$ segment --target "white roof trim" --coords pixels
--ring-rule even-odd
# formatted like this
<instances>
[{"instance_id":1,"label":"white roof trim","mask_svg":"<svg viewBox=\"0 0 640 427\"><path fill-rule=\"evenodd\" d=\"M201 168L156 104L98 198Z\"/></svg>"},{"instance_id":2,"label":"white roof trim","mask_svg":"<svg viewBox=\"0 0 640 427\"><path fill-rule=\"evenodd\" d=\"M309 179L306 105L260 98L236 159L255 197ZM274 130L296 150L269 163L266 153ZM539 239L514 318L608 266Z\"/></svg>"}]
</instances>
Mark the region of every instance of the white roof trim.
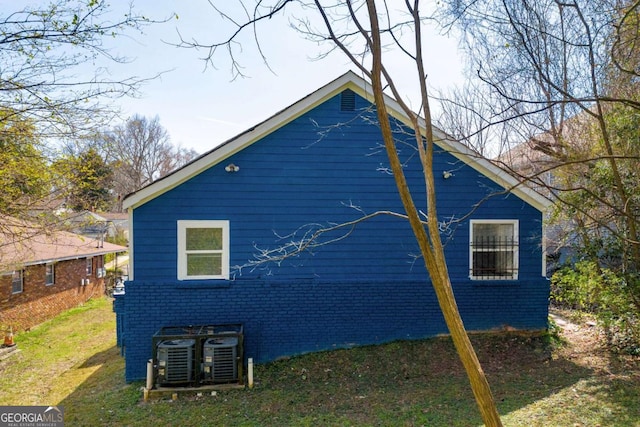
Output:
<instances>
[{"instance_id":1,"label":"white roof trim","mask_svg":"<svg viewBox=\"0 0 640 427\"><path fill-rule=\"evenodd\" d=\"M127 209L134 209L174 188L205 170L221 162L312 109L345 89L349 89L373 103L373 97L371 85L350 70L340 77L250 129L229 140L167 176L125 197L123 207ZM552 203L547 198L523 185L514 177L438 129L434 127L434 143L457 158L541 211L545 211ZM395 100L386 95L386 103L389 114L411 127L410 120ZM424 120L420 119L420 128L425 129Z\"/></svg>"}]
</instances>

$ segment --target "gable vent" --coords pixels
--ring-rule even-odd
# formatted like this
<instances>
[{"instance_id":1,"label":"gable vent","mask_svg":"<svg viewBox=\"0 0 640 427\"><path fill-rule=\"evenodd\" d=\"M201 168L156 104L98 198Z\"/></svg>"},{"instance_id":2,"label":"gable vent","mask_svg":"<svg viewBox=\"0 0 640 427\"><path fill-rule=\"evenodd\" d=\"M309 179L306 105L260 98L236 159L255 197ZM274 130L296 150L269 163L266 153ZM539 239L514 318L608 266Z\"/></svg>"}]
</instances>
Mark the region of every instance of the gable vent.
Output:
<instances>
[{"instance_id":1,"label":"gable vent","mask_svg":"<svg viewBox=\"0 0 640 427\"><path fill-rule=\"evenodd\" d=\"M355 93L350 90L346 90L341 93L341 99L340 110L343 111L354 111L355 109Z\"/></svg>"}]
</instances>

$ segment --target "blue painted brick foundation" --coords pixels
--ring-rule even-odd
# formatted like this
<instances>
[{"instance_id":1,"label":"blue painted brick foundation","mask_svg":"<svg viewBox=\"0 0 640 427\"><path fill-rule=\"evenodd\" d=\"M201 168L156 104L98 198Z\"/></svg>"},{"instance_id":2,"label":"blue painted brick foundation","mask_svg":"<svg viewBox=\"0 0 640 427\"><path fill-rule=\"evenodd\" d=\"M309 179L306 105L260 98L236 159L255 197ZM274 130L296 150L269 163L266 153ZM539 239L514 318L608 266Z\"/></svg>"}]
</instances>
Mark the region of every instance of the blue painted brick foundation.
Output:
<instances>
[{"instance_id":1,"label":"blue painted brick foundation","mask_svg":"<svg viewBox=\"0 0 640 427\"><path fill-rule=\"evenodd\" d=\"M125 303L118 301L126 327L120 340L126 343L126 381L143 380L147 360L152 357L152 335L162 327L184 325L243 323L245 333L245 357L253 357L257 363L271 361L282 357L310 352L408 339L419 339L446 333L446 327L430 284L417 282L365 283L343 281L329 282L272 282L255 280L230 282L223 284L198 284L143 282L135 281L127 283ZM454 288L467 330L485 330L509 326L520 329L545 329L547 324L548 282L544 279L533 279L504 284L468 282L454 284Z\"/></svg>"},{"instance_id":2,"label":"blue painted brick foundation","mask_svg":"<svg viewBox=\"0 0 640 427\"><path fill-rule=\"evenodd\" d=\"M121 355L124 355L124 332L126 329L125 316L126 312L125 307L125 298L124 294L114 294L113 310L116 315L116 341L117 345L121 350Z\"/></svg>"}]
</instances>

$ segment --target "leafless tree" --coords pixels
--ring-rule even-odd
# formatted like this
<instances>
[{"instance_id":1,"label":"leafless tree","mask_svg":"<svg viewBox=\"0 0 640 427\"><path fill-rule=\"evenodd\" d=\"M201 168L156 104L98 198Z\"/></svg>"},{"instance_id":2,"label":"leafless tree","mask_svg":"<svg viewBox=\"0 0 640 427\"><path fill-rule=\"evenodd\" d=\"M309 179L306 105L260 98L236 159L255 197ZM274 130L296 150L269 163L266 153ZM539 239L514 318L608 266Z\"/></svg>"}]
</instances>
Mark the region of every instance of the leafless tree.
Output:
<instances>
[{"instance_id":1,"label":"leafless tree","mask_svg":"<svg viewBox=\"0 0 640 427\"><path fill-rule=\"evenodd\" d=\"M224 52L231 61L231 68L236 75L243 73L240 63L241 37L247 31L251 33L261 53L258 25L285 11L289 7L298 7L297 11L307 15L297 18L295 25L309 39L328 45L327 54L334 50L341 52L372 82L378 120L385 148L405 211L403 214L411 225L446 322L459 355L466 370L485 425L500 426L501 422L487 381L463 325L452 290L441 240L436 205L433 168L434 139L424 63L426 59L423 55L428 42L424 41L421 26L426 17L420 13L420 0L391 4L385 1L303 1L281 0L270 2L259 2L251 7L246 2L238 2L244 12L244 16L233 16L219 6L212 7L234 27L228 38L208 44L185 40L183 44L188 47L203 49L207 52L207 60L214 65L220 52ZM414 133L415 149L421 159L428 209L425 219L418 210L410 193L396 146L383 92L385 88L410 119ZM405 54L409 64L415 69L416 82L420 89L420 106L417 115L400 94L385 60L385 52L392 48Z\"/></svg>"},{"instance_id":2,"label":"leafless tree","mask_svg":"<svg viewBox=\"0 0 640 427\"><path fill-rule=\"evenodd\" d=\"M158 115L151 119L138 115L133 115L124 124L116 126L111 130L102 134L101 148L107 155L107 160L114 170L114 178L113 189L118 199L147 185L185 164L197 156L196 151L174 146L170 141L170 137L166 130L160 123Z\"/></svg>"},{"instance_id":3,"label":"leafless tree","mask_svg":"<svg viewBox=\"0 0 640 427\"><path fill-rule=\"evenodd\" d=\"M508 147L497 160L503 166L512 168L514 174L551 194L559 202L560 218L576 220L586 247L604 230L607 235L615 237L620 245L625 270L637 275L640 268L640 199L635 169L640 158L638 146L628 142L638 138L636 122L640 106L636 81L639 65L638 1L543 1L457 0L445 2L447 9L443 19L450 19L454 28L464 35L471 69L479 81L483 96L499 108L500 114L486 118L485 130L498 123L510 135L505 140L522 145Z\"/></svg>"},{"instance_id":4,"label":"leafless tree","mask_svg":"<svg viewBox=\"0 0 640 427\"><path fill-rule=\"evenodd\" d=\"M166 155L161 163L158 172L160 178L167 175L190 162L194 159L199 156L198 152L191 148L187 148L181 145L174 145L168 155Z\"/></svg>"},{"instance_id":5,"label":"leafless tree","mask_svg":"<svg viewBox=\"0 0 640 427\"><path fill-rule=\"evenodd\" d=\"M108 67L127 62L127 58L119 55L110 49L108 40L140 30L153 22L136 12L131 5L117 11L104 0L83 1L56 0L50 3L37 2L0 16L0 106L7 111L14 111L19 118L35 123L38 137L61 138L93 131L101 125L100 118L111 118L114 112L113 103L105 103L104 100L136 94L141 84L150 77L138 77L114 78Z\"/></svg>"}]
</instances>

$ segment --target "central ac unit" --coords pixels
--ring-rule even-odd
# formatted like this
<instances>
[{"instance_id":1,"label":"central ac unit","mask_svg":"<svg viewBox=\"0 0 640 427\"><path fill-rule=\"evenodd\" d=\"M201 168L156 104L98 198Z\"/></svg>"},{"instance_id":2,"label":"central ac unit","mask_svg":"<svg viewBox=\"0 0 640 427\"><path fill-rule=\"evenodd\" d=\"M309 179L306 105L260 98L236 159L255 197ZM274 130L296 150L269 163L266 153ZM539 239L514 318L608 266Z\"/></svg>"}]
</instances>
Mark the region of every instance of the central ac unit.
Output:
<instances>
[{"instance_id":1,"label":"central ac unit","mask_svg":"<svg viewBox=\"0 0 640 427\"><path fill-rule=\"evenodd\" d=\"M203 347L203 381L216 383L238 381L237 364L237 359L238 337L218 337L216 338L210 338L205 341Z\"/></svg>"},{"instance_id":2,"label":"central ac unit","mask_svg":"<svg viewBox=\"0 0 640 427\"><path fill-rule=\"evenodd\" d=\"M154 358L152 361L154 384L158 386L186 386L197 387L204 383L211 384L236 382L242 385L243 377L243 346L244 340L242 324L221 324L223 325L177 326L165 326L155 333L152 341Z\"/></svg>"},{"instance_id":3,"label":"central ac unit","mask_svg":"<svg viewBox=\"0 0 640 427\"><path fill-rule=\"evenodd\" d=\"M167 384L172 384L187 383L192 381L194 369L193 364L195 348L195 339L175 339L173 340L166 340L159 343L157 347L158 379L158 383L162 385Z\"/></svg>"}]
</instances>

